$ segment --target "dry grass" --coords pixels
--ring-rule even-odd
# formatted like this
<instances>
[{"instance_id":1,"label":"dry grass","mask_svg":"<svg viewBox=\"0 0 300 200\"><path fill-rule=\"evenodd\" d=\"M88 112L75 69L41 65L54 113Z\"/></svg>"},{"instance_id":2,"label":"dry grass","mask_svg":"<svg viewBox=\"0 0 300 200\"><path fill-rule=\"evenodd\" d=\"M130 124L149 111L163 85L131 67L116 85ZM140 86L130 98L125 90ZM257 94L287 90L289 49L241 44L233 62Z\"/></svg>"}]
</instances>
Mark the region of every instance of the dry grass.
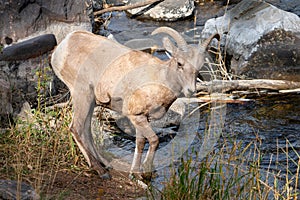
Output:
<instances>
[{"instance_id":1,"label":"dry grass","mask_svg":"<svg viewBox=\"0 0 300 200\"><path fill-rule=\"evenodd\" d=\"M33 186L38 194L45 192L50 189L55 179L56 173L63 170L75 170L88 168L72 138L69 128L69 124L71 120L71 106L66 106L62 108L54 108L50 109L46 108L46 98L48 83L49 79L47 73L50 68L46 67L42 67L35 73L38 79L37 88L38 97L37 104L37 108L33 109L28 109L23 114L10 128L3 130L0 135L0 146L1 150L0 155L0 179L15 180L19 182L26 182Z\"/></svg>"},{"instance_id":2,"label":"dry grass","mask_svg":"<svg viewBox=\"0 0 300 200\"><path fill-rule=\"evenodd\" d=\"M165 182L165 188L161 193L162 199L171 200L183 199L187 200L212 199L254 199L263 200L267 199L286 200L297 200L300 194L299 181L300 158L299 153L297 160L292 159L286 154L287 163L292 163L297 164L297 171L293 173L288 169L288 164L286 165L287 170L286 174L279 172L275 173L268 169L266 170L261 168L260 163L262 157L259 144L253 142L244 147L234 141L229 141L225 139L222 142L223 144L220 150L209 154L203 161L196 161L197 152L195 152L196 156L192 155L188 155L182 160L179 168L173 169L171 179ZM288 140L286 145L289 145Z\"/></svg>"}]
</instances>

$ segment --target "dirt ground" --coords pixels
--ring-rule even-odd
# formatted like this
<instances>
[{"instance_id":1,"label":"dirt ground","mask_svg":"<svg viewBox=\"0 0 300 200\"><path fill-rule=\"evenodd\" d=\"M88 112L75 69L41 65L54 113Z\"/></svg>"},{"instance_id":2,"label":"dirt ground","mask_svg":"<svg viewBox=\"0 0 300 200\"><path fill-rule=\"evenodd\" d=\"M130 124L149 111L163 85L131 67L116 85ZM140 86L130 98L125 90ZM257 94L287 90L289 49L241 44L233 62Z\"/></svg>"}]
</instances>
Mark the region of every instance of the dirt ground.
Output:
<instances>
[{"instance_id":1,"label":"dirt ground","mask_svg":"<svg viewBox=\"0 0 300 200\"><path fill-rule=\"evenodd\" d=\"M47 188L43 196L40 197L43 199L48 199L79 200L89 200L93 199L98 200L111 200L118 199L123 200L136 199L140 197L146 197L146 191L139 186L137 184L135 181L131 181L125 173L112 170L110 173L112 177L110 180L104 180L100 179L96 173L92 172L86 172L76 173L68 171L62 172L58 172L53 183L49 186L44 187Z\"/></svg>"}]
</instances>

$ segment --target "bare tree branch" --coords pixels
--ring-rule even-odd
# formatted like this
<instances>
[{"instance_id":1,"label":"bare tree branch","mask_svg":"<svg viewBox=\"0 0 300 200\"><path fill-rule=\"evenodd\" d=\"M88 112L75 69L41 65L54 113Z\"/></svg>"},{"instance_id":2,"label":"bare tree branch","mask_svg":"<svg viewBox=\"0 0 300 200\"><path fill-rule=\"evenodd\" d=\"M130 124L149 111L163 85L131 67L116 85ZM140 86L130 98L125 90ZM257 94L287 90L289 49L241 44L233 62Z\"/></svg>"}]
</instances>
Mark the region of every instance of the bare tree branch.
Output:
<instances>
[{"instance_id":1,"label":"bare tree branch","mask_svg":"<svg viewBox=\"0 0 300 200\"><path fill-rule=\"evenodd\" d=\"M141 7L149 5L160 2L165 1L163 0L149 0L149 1L138 3L132 5L120 6L111 7L94 12L94 15L98 15L108 12L117 11L121 11L128 10Z\"/></svg>"}]
</instances>

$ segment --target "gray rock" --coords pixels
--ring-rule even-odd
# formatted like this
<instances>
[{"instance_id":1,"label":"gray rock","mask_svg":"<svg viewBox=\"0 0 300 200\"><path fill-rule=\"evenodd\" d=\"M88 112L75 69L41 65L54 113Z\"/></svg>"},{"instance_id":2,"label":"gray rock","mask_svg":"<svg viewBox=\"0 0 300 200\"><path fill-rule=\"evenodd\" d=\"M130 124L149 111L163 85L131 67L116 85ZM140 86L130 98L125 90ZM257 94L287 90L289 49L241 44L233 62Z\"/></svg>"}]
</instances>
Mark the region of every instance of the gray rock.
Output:
<instances>
[{"instance_id":1,"label":"gray rock","mask_svg":"<svg viewBox=\"0 0 300 200\"><path fill-rule=\"evenodd\" d=\"M23 104L27 101L32 107L37 107L38 93L44 95L46 97L52 95L52 97L56 94L58 88L62 89L65 86L58 80L49 66L48 58L49 54L44 54L36 58L26 60L22 61L11 61L13 62L0 61L0 79L6 80L9 84L9 88L11 95L11 103L13 110L13 116L17 115L21 110ZM45 98L41 99L42 103L46 103Z\"/></svg>"},{"instance_id":2,"label":"gray rock","mask_svg":"<svg viewBox=\"0 0 300 200\"><path fill-rule=\"evenodd\" d=\"M113 177L108 173L106 173L100 176L100 178L104 180L109 180Z\"/></svg>"},{"instance_id":3,"label":"gray rock","mask_svg":"<svg viewBox=\"0 0 300 200\"><path fill-rule=\"evenodd\" d=\"M5 77L1 78L0 79L0 100L1 98L0 107L0 114L8 114L12 113L11 96L11 88L10 84L7 80L3 79Z\"/></svg>"},{"instance_id":4,"label":"gray rock","mask_svg":"<svg viewBox=\"0 0 300 200\"><path fill-rule=\"evenodd\" d=\"M33 187L23 182L19 183L17 181L9 180L0 180L0 199L7 200L14 200L18 199L23 200L35 200L40 199L39 195L36 193ZM20 188L19 195L18 193L18 184Z\"/></svg>"},{"instance_id":5,"label":"gray rock","mask_svg":"<svg viewBox=\"0 0 300 200\"><path fill-rule=\"evenodd\" d=\"M289 45L290 45L290 49L286 49L286 47L281 48L281 51L272 51L272 53L265 52L265 57L269 59L257 60L262 65L269 61L269 64L274 57L274 53L278 54L279 59L281 54L289 55L292 54L297 54L293 57L288 57L291 59L295 59L300 58L299 51L294 49L299 49L297 35L300 31L300 19L297 15L279 9L267 3L260 1L250 0L244 0L233 8L222 17L208 20L202 32L202 37L205 38L218 30L220 32L226 32L222 39L222 45L225 46L227 55L232 56L231 64L231 68L236 75L250 75L251 78L255 78L260 77L260 75L247 73L251 68L250 64L254 54L267 45L270 45L276 38L276 34L271 34L276 32L276 30L283 30L281 32L287 32L290 34L282 34L293 39L285 38L281 39ZM272 62L271 65L274 66L278 65L283 67L283 64L279 62ZM265 78L279 78L268 73L267 72ZM275 37L263 37L268 34ZM279 46L272 46L278 50ZM297 64L297 61L293 63ZM269 72L273 71L269 69ZM263 42L258 42L263 40Z\"/></svg>"},{"instance_id":6,"label":"gray rock","mask_svg":"<svg viewBox=\"0 0 300 200\"><path fill-rule=\"evenodd\" d=\"M0 105L0 118L1 124L0 122L0 127L4 127L9 125L9 120L8 116L13 113L12 103L11 88L10 84L7 80L3 79L6 77L1 77L1 74L0 77L0 100L1 98Z\"/></svg>"},{"instance_id":7,"label":"gray rock","mask_svg":"<svg viewBox=\"0 0 300 200\"><path fill-rule=\"evenodd\" d=\"M143 51L148 50L154 49L157 45L158 47L158 42L150 38L145 38L141 39L133 39L128 41L124 43L124 45L132 49L141 50Z\"/></svg>"},{"instance_id":8,"label":"gray rock","mask_svg":"<svg viewBox=\"0 0 300 200\"><path fill-rule=\"evenodd\" d=\"M271 4L281 9L286 11L291 12L299 16L300 16L300 1L298 0L266 0L266 2Z\"/></svg>"},{"instance_id":9,"label":"gray rock","mask_svg":"<svg viewBox=\"0 0 300 200\"><path fill-rule=\"evenodd\" d=\"M158 4L144 13L143 16L149 17L152 19L158 20L173 21L190 16L191 16L195 7L194 5L194 1L192 0L164 0L164 1ZM133 9L128 11L131 15L135 15L140 12L144 9L147 9L147 6L145 7ZM132 4L140 2L145 2L142 0L129 0L129 4Z\"/></svg>"},{"instance_id":10,"label":"gray rock","mask_svg":"<svg viewBox=\"0 0 300 200\"><path fill-rule=\"evenodd\" d=\"M78 1L42 0L31 1L25 0L12 1L8 0L0 1L0 43L6 44L5 38L8 38L15 42L21 39L31 36L35 36L48 33L54 33L59 41L69 32L73 30L84 29L91 29L88 17L85 10L86 6L84 1Z\"/></svg>"},{"instance_id":11,"label":"gray rock","mask_svg":"<svg viewBox=\"0 0 300 200\"><path fill-rule=\"evenodd\" d=\"M237 69L235 71L242 75L246 77L252 78L265 79L279 79L293 81L300 81L300 34L296 34L289 31L285 31L281 29L275 29L262 37L257 43L257 50L253 52L247 61Z\"/></svg>"}]
</instances>

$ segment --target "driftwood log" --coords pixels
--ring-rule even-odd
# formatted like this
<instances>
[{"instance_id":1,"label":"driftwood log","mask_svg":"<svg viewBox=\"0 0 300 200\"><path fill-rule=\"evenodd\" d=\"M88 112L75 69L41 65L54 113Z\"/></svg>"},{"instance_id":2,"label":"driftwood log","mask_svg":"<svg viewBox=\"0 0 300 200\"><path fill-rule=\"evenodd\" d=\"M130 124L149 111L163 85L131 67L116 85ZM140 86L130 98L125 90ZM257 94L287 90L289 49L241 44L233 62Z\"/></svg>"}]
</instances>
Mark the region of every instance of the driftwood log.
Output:
<instances>
[{"instance_id":1,"label":"driftwood log","mask_svg":"<svg viewBox=\"0 0 300 200\"><path fill-rule=\"evenodd\" d=\"M300 93L300 82L297 82L282 80L254 79L255 80L234 80L230 81L226 80L216 80L207 82L203 82L197 83L197 92L196 96L197 100L194 100L195 102L202 103L220 102L225 103L242 103L246 102L251 101L259 96L264 95L276 95L290 93Z\"/></svg>"},{"instance_id":2,"label":"driftwood log","mask_svg":"<svg viewBox=\"0 0 300 200\"><path fill-rule=\"evenodd\" d=\"M236 90L258 90L263 89L279 91L282 90L300 90L300 82L296 82L284 80L275 80L259 79L256 79L252 80L230 80L232 81L224 80L216 80L208 82L203 82L197 83L197 91L208 92L208 93L215 92L228 92Z\"/></svg>"},{"instance_id":3,"label":"driftwood log","mask_svg":"<svg viewBox=\"0 0 300 200\"><path fill-rule=\"evenodd\" d=\"M44 34L46 35L41 35L22 42L17 43L7 47L3 49L0 53L0 61L8 61L25 60L27 59L36 57L41 55L53 49L57 44L56 37L52 34Z\"/></svg>"}]
</instances>

